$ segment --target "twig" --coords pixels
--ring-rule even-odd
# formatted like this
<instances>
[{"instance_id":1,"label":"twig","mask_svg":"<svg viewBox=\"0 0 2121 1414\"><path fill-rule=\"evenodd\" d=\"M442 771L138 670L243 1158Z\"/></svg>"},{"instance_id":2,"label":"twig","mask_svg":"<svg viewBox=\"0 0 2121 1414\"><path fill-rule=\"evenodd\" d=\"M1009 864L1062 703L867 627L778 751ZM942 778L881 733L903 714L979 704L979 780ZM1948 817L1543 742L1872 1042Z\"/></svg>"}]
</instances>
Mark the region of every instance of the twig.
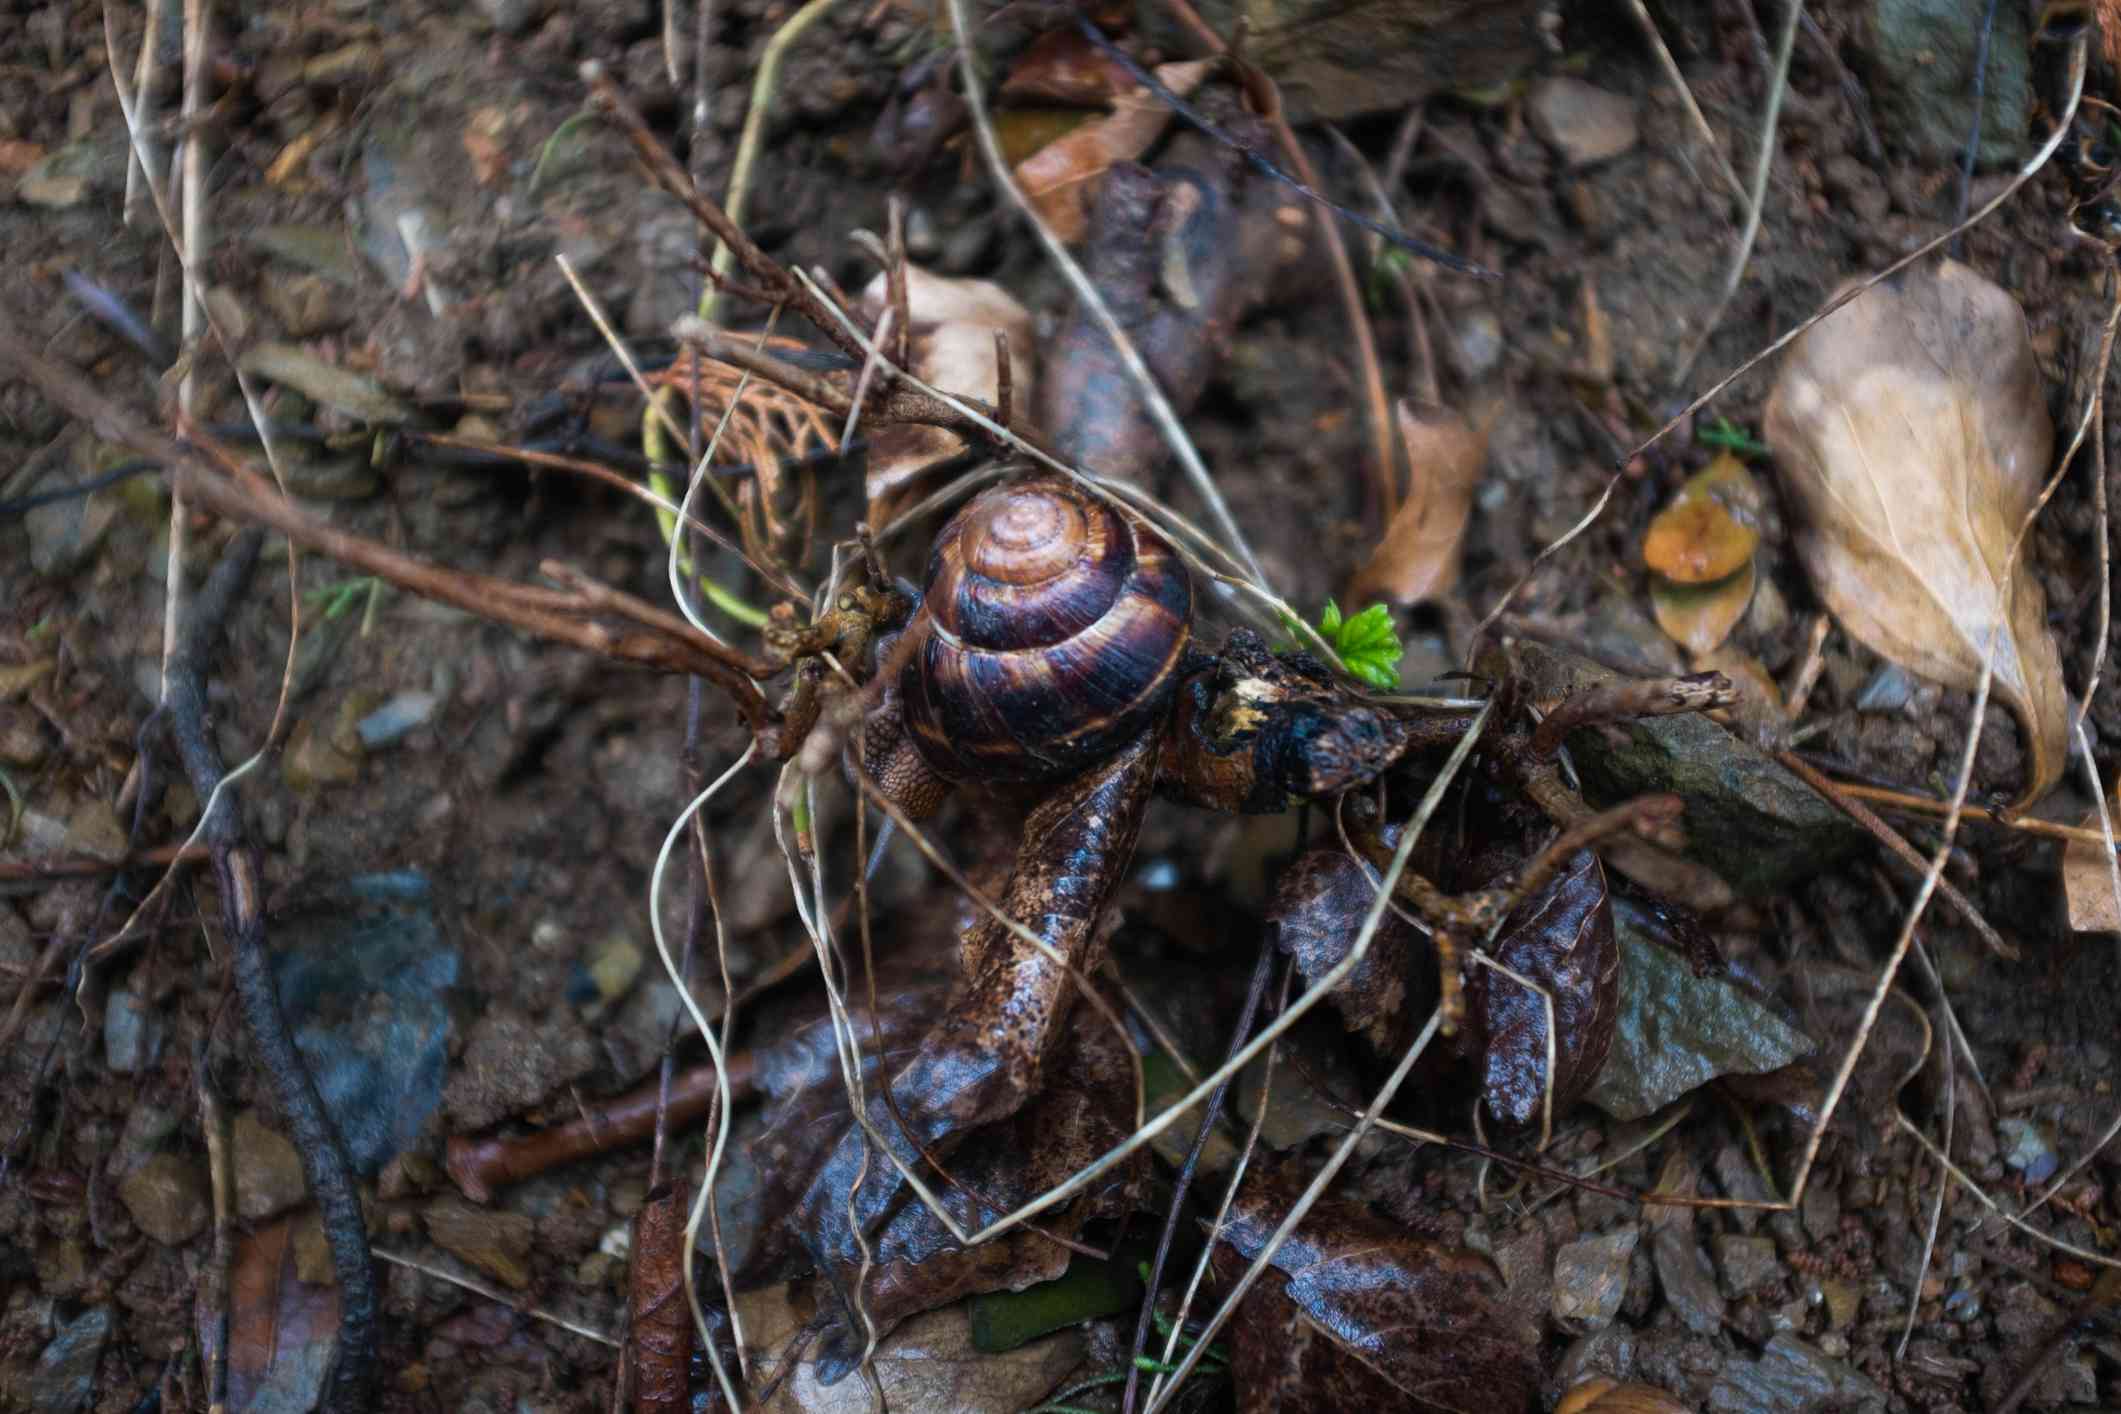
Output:
<instances>
[{"instance_id":1,"label":"twig","mask_svg":"<svg viewBox=\"0 0 2121 1414\"><path fill-rule=\"evenodd\" d=\"M54 402L96 430L99 436L156 459L197 505L232 520L278 530L292 540L419 595L595 654L669 672L691 673L707 678L732 699L749 730L773 739L779 719L754 681L777 674L781 666L721 647L668 614L620 592L600 587L593 594L598 606L623 612L643 630L628 634L586 620L593 606L585 594L539 589L471 571L447 570L312 519L269 488L238 484L227 474L244 475L242 465L221 445L197 433L193 445L180 444L139 421L72 370L41 354L15 331L29 325L0 304L0 367L33 383Z\"/></svg>"},{"instance_id":2,"label":"twig","mask_svg":"<svg viewBox=\"0 0 2121 1414\"><path fill-rule=\"evenodd\" d=\"M1635 16L1714 166L1743 209L1753 204L1696 101L1674 57L1662 37L1643 0L1630 0Z\"/></svg>"},{"instance_id":3,"label":"twig","mask_svg":"<svg viewBox=\"0 0 2121 1414\"><path fill-rule=\"evenodd\" d=\"M1960 815L1964 819L2036 836L2106 848L2111 848L2100 831L2022 815L2001 815L1987 808L1970 804L1962 808ZM1834 786L1846 797L1927 816L1940 817L1949 812L1949 802L1925 795L1890 788L1835 781Z\"/></svg>"},{"instance_id":4,"label":"twig","mask_svg":"<svg viewBox=\"0 0 2121 1414\"><path fill-rule=\"evenodd\" d=\"M1774 758L1862 827L1895 856L1921 873L1928 867L1918 852L1896 831L1843 788L1792 751L1777 751ZM2020 956L2017 948L2005 941L1956 887L1939 877L1935 887L1995 954L2013 961ZM1963 807L1956 810L1948 804L1946 814L1967 814Z\"/></svg>"},{"instance_id":5,"label":"twig","mask_svg":"<svg viewBox=\"0 0 2121 1414\"><path fill-rule=\"evenodd\" d=\"M620 1348L621 1342L603 1331L534 1306L519 1303L505 1293L486 1283L386 1249L376 1249L374 1255L377 1260L404 1268L475 1293L521 1315L547 1323L573 1334L609 1347Z\"/></svg>"},{"instance_id":6,"label":"twig","mask_svg":"<svg viewBox=\"0 0 2121 1414\"><path fill-rule=\"evenodd\" d=\"M1077 262L1042 219L1014 179L994 131L976 65L964 0L947 0L953 31L958 47L964 97L973 130L993 182L1024 217L1083 308L1090 311L1139 392L1151 416L1228 544L1256 583L1265 584L1265 576L1242 531L1176 415L1134 343Z\"/></svg>"},{"instance_id":7,"label":"twig","mask_svg":"<svg viewBox=\"0 0 2121 1414\"><path fill-rule=\"evenodd\" d=\"M202 1279L199 1302L205 1318L201 1320L201 1357L207 1368L207 1386L210 1410L224 1409L227 1401L231 1276L234 1244L235 1176L227 1105L212 1075L208 1045L202 1043L194 1050L194 1076L200 1107L200 1119L208 1156L213 1219L212 1242L207 1271Z\"/></svg>"},{"instance_id":8,"label":"twig","mask_svg":"<svg viewBox=\"0 0 2121 1414\"><path fill-rule=\"evenodd\" d=\"M1180 1221L1181 1212L1201 1158L1221 1116L1222 1108L1232 1077L1228 1077L1212 1092L1179 1174L1158 1241L1135 1330L1121 1407L1124 1414L1131 1414L1137 1392L1139 1374L1166 1261ZM1276 951L1271 934L1263 939L1243 1007L1233 1029L1225 1061L1241 1047L1249 1035L1270 978Z\"/></svg>"},{"instance_id":9,"label":"twig","mask_svg":"<svg viewBox=\"0 0 2121 1414\"><path fill-rule=\"evenodd\" d=\"M319 1206L339 1292L340 1320L325 1406L351 1414L369 1409L376 1351L377 1291L360 1198L350 1160L283 1017L268 954L261 859L243 840L232 791L215 798L223 774L219 754L207 729L204 665L231 606L255 564L263 533L253 528L237 535L193 604L180 648L170 661L165 702L173 739L198 799L210 803L205 835L211 848L236 990L255 1054L285 1116L310 1189Z\"/></svg>"},{"instance_id":10,"label":"twig","mask_svg":"<svg viewBox=\"0 0 2121 1414\"><path fill-rule=\"evenodd\" d=\"M1763 218L1767 184L1772 165L1780 111L1787 89L1796 33L1803 10L1803 0L1789 0L1786 18L1778 43L1765 111L1762 119L1758 153L1751 188L1746 200L1746 220L1721 292L1695 343L1675 368L1670 384L1675 389L1684 384L1739 288Z\"/></svg>"}]
</instances>

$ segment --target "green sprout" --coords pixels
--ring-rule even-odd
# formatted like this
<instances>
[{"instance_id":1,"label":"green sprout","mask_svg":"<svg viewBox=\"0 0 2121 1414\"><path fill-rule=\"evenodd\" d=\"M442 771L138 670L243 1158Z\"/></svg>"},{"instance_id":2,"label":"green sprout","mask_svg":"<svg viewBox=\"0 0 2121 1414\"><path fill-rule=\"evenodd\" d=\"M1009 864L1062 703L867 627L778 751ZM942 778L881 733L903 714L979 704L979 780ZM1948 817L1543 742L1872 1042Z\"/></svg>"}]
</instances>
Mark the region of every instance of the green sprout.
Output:
<instances>
[{"instance_id":1,"label":"green sprout","mask_svg":"<svg viewBox=\"0 0 2121 1414\"><path fill-rule=\"evenodd\" d=\"M1329 597L1317 624L1317 632L1333 649L1351 674L1369 685L1386 691L1399 685L1398 664L1404 653L1387 606L1376 603L1345 619L1335 601Z\"/></svg>"},{"instance_id":2,"label":"green sprout","mask_svg":"<svg viewBox=\"0 0 2121 1414\"><path fill-rule=\"evenodd\" d=\"M304 603L313 608L321 608L321 618L327 622L336 619L348 611L363 594L373 594L381 583L375 576L359 576L312 589L304 594Z\"/></svg>"},{"instance_id":3,"label":"green sprout","mask_svg":"<svg viewBox=\"0 0 2121 1414\"><path fill-rule=\"evenodd\" d=\"M1732 422L1726 417L1718 417L1713 424L1697 433L1698 440L1707 445L1728 451L1742 458L1756 458L1768 455L1769 448L1755 438L1743 427Z\"/></svg>"}]
</instances>

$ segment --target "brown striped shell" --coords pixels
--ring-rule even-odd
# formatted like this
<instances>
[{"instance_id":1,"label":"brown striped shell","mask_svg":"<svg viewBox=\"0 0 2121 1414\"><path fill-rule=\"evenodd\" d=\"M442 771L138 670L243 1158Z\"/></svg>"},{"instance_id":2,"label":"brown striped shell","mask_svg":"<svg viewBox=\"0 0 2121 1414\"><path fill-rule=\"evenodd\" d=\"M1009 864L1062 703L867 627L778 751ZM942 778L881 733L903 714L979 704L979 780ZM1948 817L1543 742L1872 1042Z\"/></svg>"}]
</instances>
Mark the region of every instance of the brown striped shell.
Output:
<instances>
[{"instance_id":1,"label":"brown striped shell","mask_svg":"<svg viewBox=\"0 0 2121 1414\"><path fill-rule=\"evenodd\" d=\"M902 671L900 687L906 723L921 754L940 774L957 780L1036 781L1066 778L1121 747L1168 706L1188 637L1192 603L1191 579L1172 546L1144 522L1061 479L1040 479L992 488L966 505L937 538L929 562L920 623L922 642Z\"/></svg>"}]
</instances>

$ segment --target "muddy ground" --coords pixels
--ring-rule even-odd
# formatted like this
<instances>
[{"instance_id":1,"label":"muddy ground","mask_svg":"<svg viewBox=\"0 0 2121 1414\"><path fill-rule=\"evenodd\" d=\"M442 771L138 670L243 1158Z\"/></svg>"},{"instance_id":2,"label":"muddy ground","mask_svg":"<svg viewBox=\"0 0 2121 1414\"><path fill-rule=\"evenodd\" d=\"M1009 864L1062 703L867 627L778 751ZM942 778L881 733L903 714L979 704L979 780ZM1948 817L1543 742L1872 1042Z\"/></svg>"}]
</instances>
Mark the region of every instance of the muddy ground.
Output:
<instances>
[{"instance_id":1,"label":"muddy ground","mask_svg":"<svg viewBox=\"0 0 2121 1414\"><path fill-rule=\"evenodd\" d=\"M686 684L606 665L302 558L293 585L309 616L293 671L287 746L241 786L247 828L266 853L276 949L314 960L317 976L281 979L335 1074L375 1112L371 1223L385 1266L383 1408L428 1410L605 1408L616 1352L548 1317L614 1337L625 1325L625 1227L649 1188L644 1147L564 1167L470 1207L440 1170L446 1135L559 1121L652 1073L675 1011L648 936L647 880L685 791ZM0 855L0 966L19 1019L0 1076L0 1409L204 1407L194 1298L212 1254L197 1065L204 1048L237 1122L236 1362L259 1389L329 1332L314 1295L314 1219L231 1005L212 884L190 876L158 931L88 963L78 1002L57 985L81 947L113 932L159 871L58 875L56 863L178 843L199 809L188 788L127 785L159 689L167 499L151 477L0 521L0 754L15 820ZM381 377L428 427L524 438L524 412L603 348L551 257L565 252L629 336L655 337L697 297L694 226L580 109L579 63L599 59L714 191L726 184L754 73L790 6L747 0L717 7L707 58L712 122L692 136L648 5L498 0L459 12L405 4L285 6L220 20L208 280L239 329ZM1432 97L1401 198L1427 234L1502 272L1500 281L1433 279L1445 397L1496 418L1456 590L1401 617L1411 684L1454 668L1473 625L1606 490L1614 455L1853 276L1879 268L1951 222L1966 109L1900 100L1927 59L1886 49L1864 5L1836 0L1799 39L1750 272L1683 381L1673 373L1714 310L1738 221L1626 5L1561 5L1516 84ZM1496 1254L1513 1302L1541 1319L1547 1398L1588 1372L1653 1383L1696 1409L1994 1409L2037 1362L2018 1408L2121 1404L2121 1337L2099 1313L2092 1265L1991 1221L1963 1187L1945 1193L1934 1258L1921 1264L1939 1172L1893 1124L1887 1084L1843 1111L1799 1213L1674 1215L1597 1196L1506 1191L1472 1159L1367 1147L1352 1191ZM939 45L920 7L844 5L792 48L781 76L745 224L773 254L859 290L873 270L848 233L884 229L888 194L907 196L914 256L1012 289L1049 333L1069 305L1064 287L959 142L924 159L878 137L900 81ZM2005 962L1936 906L1922 932L1995 1103L1973 1105L1963 1070L1952 1145L1969 1175L2011 1207L2112 1122L2118 967L2111 936L2068 931L2053 841L1969 825L1950 873L2023 954ZM63 292L71 270L143 312L169 308L170 266L153 219L123 223L123 135L98 8L60 2L17 15L0 38L0 244L26 335L136 410L170 395L142 351ZM1363 475L1365 428L1347 323L1314 248L1284 296L1242 327L1189 428L1273 584L1302 607L1336 593L1379 533ZM639 505L573 478L377 446L352 417L283 395L274 415L348 437L301 450L306 505L339 525L432 560L525 581L556 559L651 600L667 594L662 540ZM1221 822L1157 804L1122 901L1121 971L1245 975L1267 869L1292 843L1291 822ZM1628 467L1596 525L1537 567L1509 626L1644 673L1687 666L1649 619L1639 546L1649 518L1710 453L1689 427ZM1782 999L1831 1047L1849 1018L1813 979L1876 969L1915 881L1869 848L1752 909L1718 944L1782 984ZM2070 235L2071 175L2052 167L1964 239L1963 258L2021 300L2059 422L2106 315L2102 249ZM1935 794L1948 782L1970 712L1966 694L1916 687L1908 708L1858 711L1881 660L1837 633L1809 704L1810 746L1850 775ZM1679 1179L1733 1197L1792 1171L1805 1134L1783 1111L1701 1091L1678 1123L1601 1177L1638 1191ZM1650 6L1735 168L1749 176L1779 8L1674 1ZM731 973L740 988L804 946L768 817L770 775L749 771L713 805ZM211 671L215 733L232 763L266 738L288 652L288 553L269 550ZM2031 541L2072 692L2081 700L2099 623L2098 526L2082 471L2064 482ZM77 482L122 460L23 383L0 384L0 500ZM1817 604L1775 501L1761 537L1761 586L1733 641L1773 678L1798 666ZM900 1395L897 1408L1025 1405L1122 1359L1132 1312L1046 1339L1019 1380ZM1579 166L1528 117L1527 83L1564 74L1631 101L1625 150ZM2049 131L2054 77L2010 14L1995 39L2022 75L1971 181L1978 206ZM873 887L878 949L923 947L949 930L951 889L901 848ZM2120 1213L2109 1149L2034 1223L2047 1237L2110 1254ZM1976 764L1976 798L2008 800L2025 756L2008 713L1994 716ZM1565 1116L1553 1164L1630 1151L1630 1135L1588 1108ZM1392 390L1413 377L1405 310L1384 283L1370 307ZM2102 779L2115 770L2121 695L2100 681L2087 725ZM698 755L717 774L745 737L710 695ZM862 512L852 473L823 484L823 538L845 535ZM1708 411L1758 433L1767 374L1741 380ZM1346 121L1353 146L1382 163L1404 113ZM225 365L206 358L202 417L242 418ZM1331 191L1364 205L1352 164L1306 129ZM203 576L230 528L199 521L182 572ZM1593 1321L1554 1315L1601 1278L1622 1294ZM1927 1132L1944 1119L1935 1076L1900 1097ZM1286 1131L1316 1148L1344 1121L1321 1104ZM362 938L389 960L373 975L328 970ZM2037 813L2074 824L2090 802L2068 784ZM599 435L637 441L635 413L613 398ZM845 822L825 843L843 885L855 845ZM700 1162L696 1123L671 1140L679 1167ZM1197 1407L1227 1405L1228 1380L1202 1382ZM125 10L115 28L129 57L142 19ZM1183 511L1201 508L1175 475L1161 486ZM508 1305L432 1274L472 1274Z\"/></svg>"}]
</instances>

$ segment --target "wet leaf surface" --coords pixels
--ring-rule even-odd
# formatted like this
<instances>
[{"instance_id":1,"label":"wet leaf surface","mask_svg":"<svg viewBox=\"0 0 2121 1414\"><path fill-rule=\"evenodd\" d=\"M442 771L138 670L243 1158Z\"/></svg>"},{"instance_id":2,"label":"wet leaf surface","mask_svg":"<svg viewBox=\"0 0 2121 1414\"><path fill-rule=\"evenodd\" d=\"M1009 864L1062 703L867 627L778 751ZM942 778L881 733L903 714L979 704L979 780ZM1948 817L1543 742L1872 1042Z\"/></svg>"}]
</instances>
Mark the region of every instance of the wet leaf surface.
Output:
<instances>
[{"instance_id":1,"label":"wet leaf surface","mask_svg":"<svg viewBox=\"0 0 2121 1414\"><path fill-rule=\"evenodd\" d=\"M1241 1410L1399 1408L1467 1414L1519 1414L1531 1405L1538 1384L1537 1328L1505 1303L1501 1281L1485 1258L1417 1236L1359 1203L1329 1198L1318 1203L1272 1258L1272 1268L1247 1294L1229 1331L1234 1378ZM1214 1248L1213 1271L1224 1284L1235 1282L1286 1216L1305 1184L1304 1170L1289 1161L1267 1161L1246 1183Z\"/></svg>"},{"instance_id":2,"label":"wet leaf surface","mask_svg":"<svg viewBox=\"0 0 2121 1414\"><path fill-rule=\"evenodd\" d=\"M290 1220L272 1224L238 1243L230 1276L228 1345L229 1407L232 1412L309 1409L321 1393L334 1346L338 1316L338 1292L325 1273L305 1272L298 1254L298 1221Z\"/></svg>"},{"instance_id":3,"label":"wet leaf surface","mask_svg":"<svg viewBox=\"0 0 2121 1414\"><path fill-rule=\"evenodd\" d=\"M1759 537L1758 528L1764 493L1742 461L1726 451L1693 477L1652 521L1643 541L1643 563L1656 574L1681 585L1698 585L1726 579L1752 560Z\"/></svg>"},{"instance_id":4,"label":"wet leaf surface","mask_svg":"<svg viewBox=\"0 0 2121 1414\"><path fill-rule=\"evenodd\" d=\"M1538 1125L1547 1100L1549 1004L1553 1010L1552 1113L1559 1117L1588 1089L1606 1061L1614 1036L1619 1003L1619 954L1604 870L1595 854L1586 851L1575 855L1557 875L1509 916L1491 949L1497 963L1526 980L1522 981L1476 964L1466 978L1467 1008L1477 1018L1481 1092L1491 1114L1509 1126Z\"/></svg>"},{"instance_id":5,"label":"wet leaf surface","mask_svg":"<svg viewBox=\"0 0 2121 1414\"><path fill-rule=\"evenodd\" d=\"M1796 544L1820 596L1847 630L1882 656L1952 687L1973 689L1993 645L1996 693L2018 716L2032 756L2020 803L2037 800L2059 779L2066 755L2067 707L2059 656L2046 626L2047 600L2023 549L2010 564L2011 549L2049 471L2054 439L2043 383L2020 308L2012 296L1966 267L1949 261L1918 267L1867 291L1805 333L1788 351L1768 406L1765 425L1782 474L1804 514Z\"/></svg>"},{"instance_id":6,"label":"wet leaf surface","mask_svg":"<svg viewBox=\"0 0 2121 1414\"><path fill-rule=\"evenodd\" d=\"M1685 584L1652 575L1649 590L1653 613L1659 626L1696 659L1712 653L1726 641L1750 605L1756 586L1757 570L1750 557L1736 571L1721 580L1698 584Z\"/></svg>"}]
</instances>

